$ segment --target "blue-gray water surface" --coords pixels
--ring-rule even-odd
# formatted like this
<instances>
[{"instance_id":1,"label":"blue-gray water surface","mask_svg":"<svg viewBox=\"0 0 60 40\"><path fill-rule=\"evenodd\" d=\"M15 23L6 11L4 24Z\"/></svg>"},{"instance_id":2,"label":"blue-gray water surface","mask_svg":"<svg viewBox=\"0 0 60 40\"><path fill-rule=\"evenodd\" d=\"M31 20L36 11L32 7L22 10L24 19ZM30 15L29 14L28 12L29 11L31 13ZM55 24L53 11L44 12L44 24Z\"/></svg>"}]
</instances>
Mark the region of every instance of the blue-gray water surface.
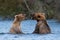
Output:
<instances>
[{"instance_id":1,"label":"blue-gray water surface","mask_svg":"<svg viewBox=\"0 0 60 40\"><path fill-rule=\"evenodd\" d=\"M51 33L49 34L32 34L32 33L34 30L37 22L34 20L26 20L21 22L21 29L23 33L26 33L24 34L8 34L10 29L12 25L12 22L14 21L10 21L6 20L4 21L0 21L0 40L60 40L60 23L56 22L56 20L47 20L47 22L51 29Z\"/></svg>"}]
</instances>

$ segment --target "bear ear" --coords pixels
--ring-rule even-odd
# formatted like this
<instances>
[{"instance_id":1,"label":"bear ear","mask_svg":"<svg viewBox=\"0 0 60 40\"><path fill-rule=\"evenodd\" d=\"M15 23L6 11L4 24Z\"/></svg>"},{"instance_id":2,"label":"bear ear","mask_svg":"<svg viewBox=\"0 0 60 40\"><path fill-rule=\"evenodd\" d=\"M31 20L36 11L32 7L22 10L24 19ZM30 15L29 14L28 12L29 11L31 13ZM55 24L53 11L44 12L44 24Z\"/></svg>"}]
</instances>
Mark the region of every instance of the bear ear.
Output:
<instances>
[{"instance_id":1,"label":"bear ear","mask_svg":"<svg viewBox=\"0 0 60 40\"><path fill-rule=\"evenodd\" d=\"M15 15L15 18L19 16L17 15Z\"/></svg>"}]
</instances>

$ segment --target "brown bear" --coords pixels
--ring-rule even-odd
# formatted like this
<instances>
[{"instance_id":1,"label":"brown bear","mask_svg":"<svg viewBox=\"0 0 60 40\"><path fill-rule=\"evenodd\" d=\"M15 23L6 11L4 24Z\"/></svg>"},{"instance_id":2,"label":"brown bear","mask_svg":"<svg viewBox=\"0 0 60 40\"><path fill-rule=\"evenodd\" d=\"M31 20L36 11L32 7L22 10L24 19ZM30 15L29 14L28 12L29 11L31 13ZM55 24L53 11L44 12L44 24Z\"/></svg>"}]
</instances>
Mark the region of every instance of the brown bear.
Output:
<instances>
[{"instance_id":1,"label":"brown bear","mask_svg":"<svg viewBox=\"0 0 60 40\"><path fill-rule=\"evenodd\" d=\"M21 29L20 25L21 21L25 19L25 14L21 14L23 13L16 15L15 14L15 18L13 22L12 26L10 30L10 33L16 34L23 33L21 30Z\"/></svg>"},{"instance_id":2,"label":"brown bear","mask_svg":"<svg viewBox=\"0 0 60 40\"><path fill-rule=\"evenodd\" d=\"M48 25L45 17L45 13L37 13L33 14L33 17L32 18L36 20L37 20L36 28L35 29L33 33L44 34L50 33L51 31L49 25Z\"/></svg>"}]
</instances>

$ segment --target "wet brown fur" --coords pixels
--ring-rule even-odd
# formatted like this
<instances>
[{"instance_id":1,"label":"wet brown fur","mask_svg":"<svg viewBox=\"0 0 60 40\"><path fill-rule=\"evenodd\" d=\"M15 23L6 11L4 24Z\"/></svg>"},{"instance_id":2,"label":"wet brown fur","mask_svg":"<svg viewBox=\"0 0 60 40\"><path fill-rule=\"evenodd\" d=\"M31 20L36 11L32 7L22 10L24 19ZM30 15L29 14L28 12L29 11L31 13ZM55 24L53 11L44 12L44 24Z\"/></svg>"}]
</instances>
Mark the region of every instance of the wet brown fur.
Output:
<instances>
[{"instance_id":1,"label":"wet brown fur","mask_svg":"<svg viewBox=\"0 0 60 40\"><path fill-rule=\"evenodd\" d=\"M20 33L24 33L21 31L21 29L20 25L21 21L25 19L25 14L17 14L19 15L15 15L15 18L13 22L12 26L10 30L10 33L16 34Z\"/></svg>"},{"instance_id":2,"label":"wet brown fur","mask_svg":"<svg viewBox=\"0 0 60 40\"><path fill-rule=\"evenodd\" d=\"M44 34L51 33L51 31L49 25L48 25L46 20L45 15L44 13L36 13L34 14L33 15L33 19L37 20L36 28L35 29L33 33Z\"/></svg>"}]
</instances>

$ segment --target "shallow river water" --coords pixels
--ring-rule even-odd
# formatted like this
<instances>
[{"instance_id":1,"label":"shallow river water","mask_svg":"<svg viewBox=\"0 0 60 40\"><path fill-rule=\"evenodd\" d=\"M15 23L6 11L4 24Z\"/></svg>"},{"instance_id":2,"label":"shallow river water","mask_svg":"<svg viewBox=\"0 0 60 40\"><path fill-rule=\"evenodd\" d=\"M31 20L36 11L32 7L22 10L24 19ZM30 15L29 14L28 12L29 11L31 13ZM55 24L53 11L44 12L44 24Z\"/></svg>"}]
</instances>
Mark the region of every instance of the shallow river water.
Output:
<instances>
[{"instance_id":1,"label":"shallow river water","mask_svg":"<svg viewBox=\"0 0 60 40\"><path fill-rule=\"evenodd\" d=\"M5 20L6 21L0 21L0 40L60 40L60 23L56 22L56 20L47 20L48 24L49 25L51 29L51 33L49 34L32 34L32 33L34 30L37 22L34 20L28 20L22 21L21 25L21 29L23 33L26 33L24 34L8 34L11 27L13 21L9 21Z\"/></svg>"}]
</instances>

